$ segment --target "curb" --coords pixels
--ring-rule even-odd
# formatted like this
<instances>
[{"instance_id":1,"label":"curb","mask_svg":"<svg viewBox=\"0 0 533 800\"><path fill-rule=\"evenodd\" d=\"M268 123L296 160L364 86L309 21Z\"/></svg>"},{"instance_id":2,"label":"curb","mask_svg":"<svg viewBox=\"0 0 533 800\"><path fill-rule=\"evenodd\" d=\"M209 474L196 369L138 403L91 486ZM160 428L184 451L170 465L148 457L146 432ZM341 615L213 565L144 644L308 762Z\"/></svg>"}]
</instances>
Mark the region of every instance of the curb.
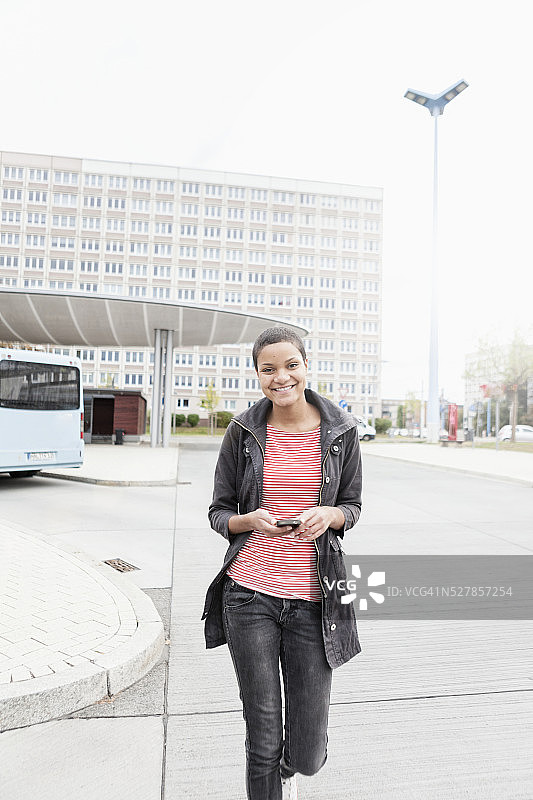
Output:
<instances>
[{"instance_id":1,"label":"curb","mask_svg":"<svg viewBox=\"0 0 533 800\"><path fill-rule=\"evenodd\" d=\"M492 480L518 484L529 488L533 488L533 480L526 479L473 470L468 468L445 465L441 465L418 461L398 456L373 453L368 450L364 450L364 455L389 460L398 461L421 467L427 467L447 472L457 472L475 477L487 478Z\"/></svg>"},{"instance_id":2,"label":"curb","mask_svg":"<svg viewBox=\"0 0 533 800\"><path fill-rule=\"evenodd\" d=\"M134 486L138 487L143 486L147 487L152 486L173 486L179 483L176 478L159 481L138 481L134 480L122 481L118 480L94 478L82 476L58 474L50 472L41 471L39 474L40 477L69 481L100 485L115 486Z\"/></svg>"},{"instance_id":3,"label":"curb","mask_svg":"<svg viewBox=\"0 0 533 800\"><path fill-rule=\"evenodd\" d=\"M30 537L57 551L75 566L87 573L113 596L131 604L137 620L137 628L129 640L106 654L102 654L84 664L51 675L0 685L0 732L48 721L70 714L125 689L142 678L157 662L165 644L163 624L150 598L138 587L112 568L81 552L65 545L59 547L45 537L25 528L2 522L2 528Z\"/></svg>"}]
</instances>

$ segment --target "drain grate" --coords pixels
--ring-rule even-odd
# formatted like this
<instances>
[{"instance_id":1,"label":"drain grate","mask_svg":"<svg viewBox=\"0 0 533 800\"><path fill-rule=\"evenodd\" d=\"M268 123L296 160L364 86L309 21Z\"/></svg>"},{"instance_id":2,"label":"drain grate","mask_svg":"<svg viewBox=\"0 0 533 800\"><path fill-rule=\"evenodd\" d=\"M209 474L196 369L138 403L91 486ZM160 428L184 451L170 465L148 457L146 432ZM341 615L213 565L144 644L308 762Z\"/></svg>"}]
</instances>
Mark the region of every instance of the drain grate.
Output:
<instances>
[{"instance_id":1,"label":"drain grate","mask_svg":"<svg viewBox=\"0 0 533 800\"><path fill-rule=\"evenodd\" d=\"M103 563L107 564L112 567L118 571L123 572L127 572L141 569L118 558L114 559L105 560Z\"/></svg>"}]
</instances>

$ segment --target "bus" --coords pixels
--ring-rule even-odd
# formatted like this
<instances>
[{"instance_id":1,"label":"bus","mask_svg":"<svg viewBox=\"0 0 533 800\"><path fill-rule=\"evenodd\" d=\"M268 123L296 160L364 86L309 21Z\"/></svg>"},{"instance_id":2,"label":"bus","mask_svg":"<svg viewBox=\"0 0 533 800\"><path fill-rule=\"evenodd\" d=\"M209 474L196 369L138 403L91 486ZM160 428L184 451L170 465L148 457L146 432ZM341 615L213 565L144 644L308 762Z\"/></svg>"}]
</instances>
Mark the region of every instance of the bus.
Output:
<instances>
[{"instance_id":1,"label":"bus","mask_svg":"<svg viewBox=\"0 0 533 800\"><path fill-rule=\"evenodd\" d=\"M30 477L43 469L80 467L83 462L84 451L83 430L83 392L81 376L81 363L79 359L37 351L0 348L0 473L9 473L13 477Z\"/></svg>"}]
</instances>

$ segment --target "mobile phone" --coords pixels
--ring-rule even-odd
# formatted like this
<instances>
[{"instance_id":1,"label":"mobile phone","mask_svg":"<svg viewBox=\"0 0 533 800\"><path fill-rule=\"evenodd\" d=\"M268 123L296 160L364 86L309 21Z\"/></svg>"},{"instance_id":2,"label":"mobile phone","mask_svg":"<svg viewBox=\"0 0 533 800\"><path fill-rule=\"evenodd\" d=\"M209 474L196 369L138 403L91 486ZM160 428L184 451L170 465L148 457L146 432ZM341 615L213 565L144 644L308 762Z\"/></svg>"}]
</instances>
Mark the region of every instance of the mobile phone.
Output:
<instances>
[{"instance_id":1,"label":"mobile phone","mask_svg":"<svg viewBox=\"0 0 533 800\"><path fill-rule=\"evenodd\" d=\"M293 518L288 519L281 519L276 522L276 526L279 527L291 526L293 529L298 527L301 523L301 520Z\"/></svg>"}]
</instances>

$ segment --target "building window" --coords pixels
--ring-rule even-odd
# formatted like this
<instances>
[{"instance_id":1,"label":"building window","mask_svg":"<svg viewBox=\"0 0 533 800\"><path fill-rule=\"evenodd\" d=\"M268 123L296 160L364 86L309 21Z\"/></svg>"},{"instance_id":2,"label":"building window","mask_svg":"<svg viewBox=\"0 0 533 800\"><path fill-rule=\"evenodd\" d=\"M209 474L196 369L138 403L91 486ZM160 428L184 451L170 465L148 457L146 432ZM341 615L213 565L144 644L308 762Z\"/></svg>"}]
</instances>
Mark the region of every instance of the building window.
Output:
<instances>
[{"instance_id":1,"label":"building window","mask_svg":"<svg viewBox=\"0 0 533 800\"><path fill-rule=\"evenodd\" d=\"M20 234L16 233L0 233L0 244L7 246L20 246Z\"/></svg>"},{"instance_id":2,"label":"building window","mask_svg":"<svg viewBox=\"0 0 533 800\"><path fill-rule=\"evenodd\" d=\"M230 220L237 220L244 221L244 208L239 208L231 207L227 209L227 218Z\"/></svg>"},{"instance_id":3,"label":"building window","mask_svg":"<svg viewBox=\"0 0 533 800\"><path fill-rule=\"evenodd\" d=\"M48 177L49 175L48 170L38 169L33 169L33 168L29 170L29 180L33 182L48 182Z\"/></svg>"},{"instance_id":4,"label":"building window","mask_svg":"<svg viewBox=\"0 0 533 800\"><path fill-rule=\"evenodd\" d=\"M87 187L94 187L101 188L103 184L103 179L102 175L90 174L85 175L84 185Z\"/></svg>"},{"instance_id":5,"label":"building window","mask_svg":"<svg viewBox=\"0 0 533 800\"><path fill-rule=\"evenodd\" d=\"M251 200L258 202L267 202L268 199L267 190L263 189L251 189Z\"/></svg>"},{"instance_id":6,"label":"building window","mask_svg":"<svg viewBox=\"0 0 533 800\"><path fill-rule=\"evenodd\" d=\"M267 211L260 209L251 209L250 214L250 221L254 222L263 223L267 224Z\"/></svg>"},{"instance_id":7,"label":"building window","mask_svg":"<svg viewBox=\"0 0 533 800\"><path fill-rule=\"evenodd\" d=\"M271 253L271 262L272 266L293 266L293 255L286 253Z\"/></svg>"},{"instance_id":8,"label":"building window","mask_svg":"<svg viewBox=\"0 0 533 800\"><path fill-rule=\"evenodd\" d=\"M222 368L240 368L240 356L222 356Z\"/></svg>"},{"instance_id":9,"label":"building window","mask_svg":"<svg viewBox=\"0 0 533 800\"><path fill-rule=\"evenodd\" d=\"M173 201L156 201L156 214L167 215L173 215L174 211L174 205Z\"/></svg>"},{"instance_id":10,"label":"building window","mask_svg":"<svg viewBox=\"0 0 533 800\"><path fill-rule=\"evenodd\" d=\"M309 275L298 275L298 286L304 286L309 289L312 289L315 284L315 279Z\"/></svg>"},{"instance_id":11,"label":"building window","mask_svg":"<svg viewBox=\"0 0 533 800\"><path fill-rule=\"evenodd\" d=\"M195 300L195 289L178 289L177 294L177 299L180 301L185 301L190 302Z\"/></svg>"},{"instance_id":12,"label":"building window","mask_svg":"<svg viewBox=\"0 0 533 800\"><path fill-rule=\"evenodd\" d=\"M73 271L74 267L74 261L65 259L50 259L50 269L52 270L69 271Z\"/></svg>"},{"instance_id":13,"label":"building window","mask_svg":"<svg viewBox=\"0 0 533 800\"><path fill-rule=\"evenodd\" d=\"M173 194L174 192L175 182L171 180L157 180L156 191L160 193L164 193Z\"/></svg>"},{"instance_id":14,"label":"building window","mask_svg":"<svg viewBox=\"0 0 533 800\"><path fill-rule=\"evenodd\" d=\"M226 377L222 377L222 389L239 389L239 385L240 379L238 378Z\"/></svg>"},{"instance_id":15,"label":"building window","mask_svg":"<svg viewBox=\"0 0 533 800\"><path fill-rule=\"evenodd\" d=\"M133 178L133 190L140 191L150 191L151 187L151 180L144 178Z\"/></svg>"},{"instance_id":16,"label":"building window","mask_svg":"<svg viewBox=\"0 0 533 800\"><path fill-rule=\"evenodd\" d=\"M177 366L181 365L182 366L193 366L193 353L175 353L175 365Z\"/></svg>"},{"instance_id":17,"label":"building window","mask_svg":"<svg viewBox=\"0 0 533 800\"><path fill-rule=\"evenodd\" d=\"M294 194L290 192L280 191L273 191L273 202L283 204L294 204Z\"/></svg>"},{"instance_id":18,"label":"building window","mask_svg":"<svg viewBox=\"0 0 533 800\"><path fill-rule=\"evenodd\" d=\"M271 284L274 286L292 286L292 276L287 274L271 274Z\"/></svg>"},{"instance_id":19,"label":"building window","mask_svg":"<svg viewBox=\"0 0 533 800\"><path fill-rule=\"evenodd\" d=\"M210 281L214 281L219 282L219 269L202 269L202 280Z\"/></svg>"},{"instance_id":20,"label":"building window","mask_svg":"<svg viewBox=\"0 0 533 800\"><path fill-rule=\"evenodd\" d=\"M150 201L147 199L136 198L132 200L132 210L137 212L144 213L149 213L150 209ZM108 198L108 207L115 208L125 208L125 198Z\"/></svg>"},{"instance_id":21,"label":"building window","mask_svg":"<svg viewBox=\"0 0 533 800\"><path fill-rule=\"evenodd\" d=\"M243 187L228 187L228 196L230 199L245 200L246 194L246 189Z\"/></svg>"},{"instance_id":22,"label":"building window","mask_svg":"<svg viewBox=\"0 0 533 800\"><path fill-rule=\"evenodd\" d=\"M123 190L121 191L127 190L127 177L123 176L109 176L108 181L109 188L112 189Z\"/></svg>"},{"instance_id":23,"label":"building window","mask_svg":"<svg viewBox=\"0 0 533 800\"><path fill-rule=\"evenodd\" d=\"M33 258L25 257L25 269L37 269L41 270L44 269L44 258L39 258L31 257Z\"/></svg>"},{"instance_id":24,"label":"building window","mask_svg":"<svg viewBox=\"0 0 533 800\"><path fill-rule=\"evenodd\" d=\"M199 354L199 366L204 367L216 367L216 363L217 357L213 354Z\"/></svg>"},{"instance_id":25,"label":"building window","mask_svg":"<svg viewBox=\"0 0 533 800\"><path fill-rule=\"evenodd\" d=\"M100 230L101 226L101 219L97 217L82 217L82 228L86 230Z\"/></svg>"},{"instance_id":26,"label":"building window","mask_svg":"<svg viewBox=\"0 0 533 800\"><path fill-rule=\"evenodd\" d=\"M219 291L209 290L201 290L201 302L206 303L218 303L219 295Z\"/></svg>"},{"instance_id":27,"label":"building window","mask_svg":"<svg viewBox=\"0 0 533 800\"><path fill-rule=\"evenodd\" d=\"M76 186L78 185L78 173L56 171L54 174L54 182L57 183Z\"/></svg>"},{"instance_id":28,"label":"building window","mask_svg":"<svg viewBox=\"0 0 533 800\"><path fill-rule=\"evenodd\" d=\"M28 193L28 202L38 204L47 204L48 193L44 191L40 191L30 190ZM76 195L65 195L62 197L69 198L76 198ZM73 205L69 201L64 203L60 203L63 205ZM76 202L72 203L75 207ZM5 189L4 191L4 200L5 198ZM18 191L19 196L21 191ZM57 195L58 198L61 195ZM11 192L12 190L8 190ZM12 199L11 197L8 199Z\"/></svg>"},{"instance_id":29,"label":"building window","mask_svg":"<svg viewBox=\"0 0 533 800\"><path fill-rule=\"evenodd\" d=\"M131 232L138 234L149 234L149 222L142 220L137 220L133 219L131 222ZM119 220L107 219L108 230L113 229L113 227L109 227L109 223L120 223L124 226L124 220ZM121 230L125 230L122 226Z\"/></svg>"}]
</instances>

